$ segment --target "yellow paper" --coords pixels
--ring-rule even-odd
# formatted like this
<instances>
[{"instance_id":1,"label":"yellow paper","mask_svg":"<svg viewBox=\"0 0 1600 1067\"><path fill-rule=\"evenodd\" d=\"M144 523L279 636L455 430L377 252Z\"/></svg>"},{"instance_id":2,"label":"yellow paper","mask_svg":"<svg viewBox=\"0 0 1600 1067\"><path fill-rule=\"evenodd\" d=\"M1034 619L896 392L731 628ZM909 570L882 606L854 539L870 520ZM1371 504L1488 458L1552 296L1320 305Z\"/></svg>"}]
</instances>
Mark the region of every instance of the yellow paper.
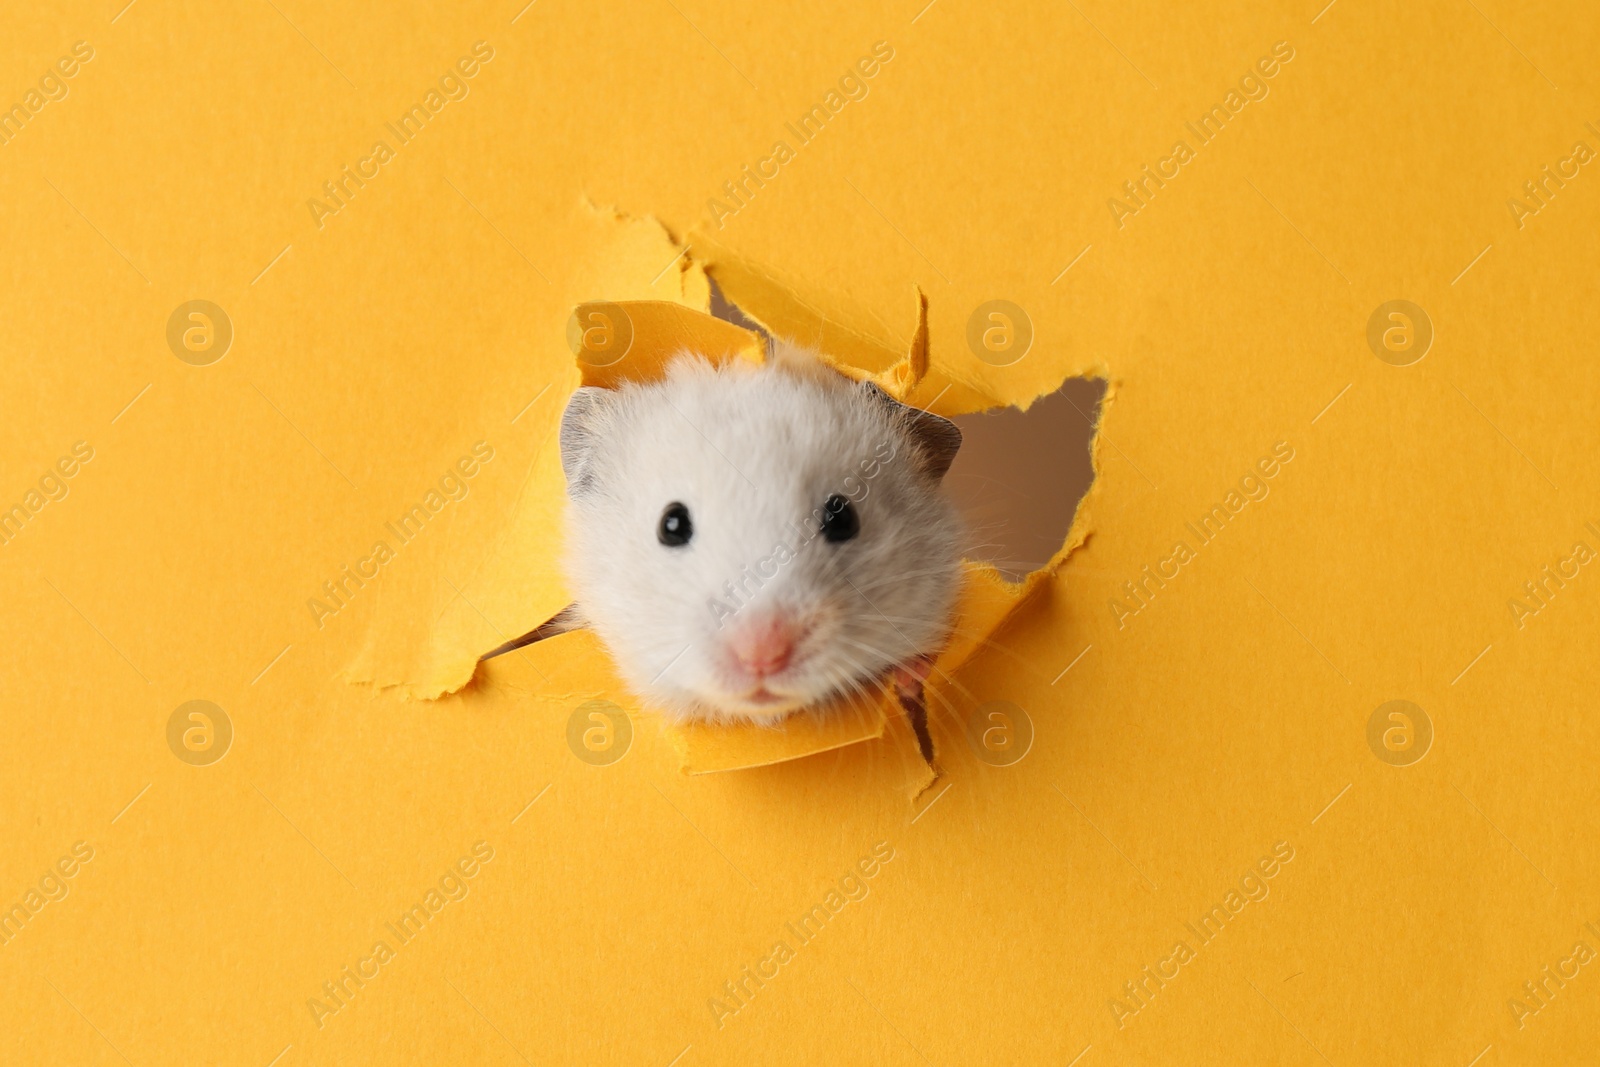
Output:
<instances>
[{"instance_id":1,"label":"yellow paper","mask_svg":"<svg viewBox=\"0 0 1600 1067\"><path fill-rule=\"evenodd\" d=\"M535 4L82 3L8 5L0 49L0 319L8 371L0 442L5 733L0 782L0 1062L23 1064L1222 1064L1577 1064L1590 1062L1600 1002L1593 685L1600 502L1592 281L1600 267L1595 13L1578 4L1045 5ZM1074 375L1107 379L1093 486L1063 551L1014 608L976 571L962 613L987 632L929 684L936 781L899 714L835 723L841 745L747 769L685 776L680 746L629 699L592 634L570 633L474 671L470 658L563 608L558 521L530 522L527 494L561 480L554 431L580 374L566 332L574 307L602 300L707 308L712 278L744 313L945 416L1037 400ZM988 329L1030 336L1025 353L983 347ZM1023 312L1006 327L982 310L999 300ZM386 525L426 510L404 541Z\"/></svg>"}]
</instances>

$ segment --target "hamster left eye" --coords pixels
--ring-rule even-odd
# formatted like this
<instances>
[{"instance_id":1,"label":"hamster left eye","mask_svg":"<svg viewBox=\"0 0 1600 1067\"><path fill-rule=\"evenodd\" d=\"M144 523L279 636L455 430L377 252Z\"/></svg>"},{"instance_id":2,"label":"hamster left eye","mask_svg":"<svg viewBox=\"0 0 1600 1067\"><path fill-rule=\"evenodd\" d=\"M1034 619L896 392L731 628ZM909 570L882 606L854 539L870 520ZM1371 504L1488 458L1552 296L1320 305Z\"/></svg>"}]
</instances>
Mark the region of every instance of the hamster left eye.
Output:
<instances>
[{"instance_id":1,"label":"hamster left eye","mask_svg":"<svg viewBox=\"0 0 1600 1067\"><path fill-rule=\"evenodd\" d=\"M839 494L832 494L825 503L821 531L828 542L843 542L854 538L859 532L860 524L858 515L850 501Z\"/></svg>"},{"instance_id":2,"label":"hamster left eye","mask_svg":"<svg viewBox=\"0 0 1600 1067\"><path fill-rule=\"evenodd\" d=\"M669 547L678 547L688 543L693 534L692 524L688 508L680 502L672 502L665 508L658 525L657 536L660 543Z\"/></svg>"}]
</instances>

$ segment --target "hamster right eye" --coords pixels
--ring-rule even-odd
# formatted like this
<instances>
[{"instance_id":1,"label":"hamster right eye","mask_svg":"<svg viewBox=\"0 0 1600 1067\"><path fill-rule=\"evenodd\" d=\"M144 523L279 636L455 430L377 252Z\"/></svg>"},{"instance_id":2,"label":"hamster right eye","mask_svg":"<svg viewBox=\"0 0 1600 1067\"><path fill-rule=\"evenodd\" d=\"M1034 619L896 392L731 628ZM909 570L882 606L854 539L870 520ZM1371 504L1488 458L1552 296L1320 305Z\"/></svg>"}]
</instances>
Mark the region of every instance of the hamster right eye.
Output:
<instances>
[{"instance_id":1,"label":"hamster right eye","mask_svg":"<svg viewBox=\"0 0 1600 1067\"><path fill-rule=\"evenodd\" d=\"M838 494L832 494L825 503L821 531L828 542L841 542L850 540L858 534L860 529L859 517L850 501L845 497Z\"/></svg>"},{"instance_id":2,"label":"hamster right eye","mask_svg":"<svg viewBox=\"0 0 1600 1067\"><path fill-rule=\"evenodd\" d=\"M680 502L672 502L664 509L657 530L658 541L662 544L671 547L679 547L688 543L692 536L693 530L689 512L686 506Z\"/></svg>"}]
</instances>

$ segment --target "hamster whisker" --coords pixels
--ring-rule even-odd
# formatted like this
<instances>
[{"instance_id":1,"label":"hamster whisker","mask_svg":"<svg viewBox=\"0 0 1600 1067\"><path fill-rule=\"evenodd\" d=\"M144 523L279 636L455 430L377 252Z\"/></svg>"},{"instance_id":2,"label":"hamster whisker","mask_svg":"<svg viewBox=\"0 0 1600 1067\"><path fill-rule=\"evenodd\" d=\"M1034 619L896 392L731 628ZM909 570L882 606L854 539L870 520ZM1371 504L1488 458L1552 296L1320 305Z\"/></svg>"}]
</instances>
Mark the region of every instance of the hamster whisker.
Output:
<instances>
[{"instance_id":1,"label":"hamster whisker","mask_svg":"<svg viewBox=\"0 0 1600 1067\"><path fill-rule=\"evenodd\" d=\"M840 656L853 671L848 671L836 666L830 667L825 675L830 693L836 693L848 701L853 701L857 695L869 702L873 696L862 676L866 669L864 665L842 652Z\"/></svg>"},{"instance_id":2,"label":"hamster whisker","mask_svg":"<svg viewBox=\"0 0 1600 1067\"><path fill-rule=\"evenodd\" d=\"M1037 670L1032 660L1009 647L991 638L983 639L979 648L990 647L1009 656L1030 669L1037 677L1044 678L1046 673ZM881 618L892 622L909 623L920 623L926 620L918 618L875 613L870 615L847 616L847 620L874 620ZM966 636L981 632L969 627L958 625L949 627L949 634Z\"/></svg>"},{"instance_id":3,"label":"hamster whisker","mask_svg":"<svg viewBox=\"0 0 1600 1067\"><path fill-rule=\"evenodd\" d=\"M953 704L946 695L942 693L938 687L924 686L923 691L925 706L929 696L939 705L939 710L948 713L947 726L953 730L959 731L962 725L960 717Z\"/></svg>"},{"instance_id":4,"label":"hamster whisker","mask_svg":"<svg viewBox=\"0 0 1600 1067\"><path fill-rule=\"evenodd\" d=\"M952 687L956 689L975 706L983 703L967 687L946 671L935 667L931 670L942 678ZM952 704L951 709L952 717L959 720Z\"/></svg>"},{"instance_id":5,"label":"hamster whisker","mask_svg":"<svg viewBox=\"0 0 1600 1067\"><path fill-rule=\"evenodd\" d=\"M881 577L867 582L852 583L856 589L870 589L893 583L903 582L909 578L950 573L951 567L931 567L899 572L892 576Z\"/></svg>"},{"instance_id":6,"label":"hamster whisker","mask_svg":"<svg viewBox=\"0 0 1600 1067\"><path fill-rule=\"evenodd\" d=\"M870 613L858 613L845 617L850 620L876 620L881 619L899 622L908 622L920 624L927 620L922 617L894 615L875 611Z\"/></svg>"},{"instance_id":7,"label":"hamster whisker","mask_svg":"<svg viewBox=\"0 0 1600 1067\"><path fill-rule=\"evenodd\" d=\"M893 665L904 661L908 656L896 656L861 641L848 637L841 636L840 640L859 649L863 650L879 657L887 663Z\"/></svg>"},{"instance_id":8,"label":"hamster whisker","mask_svg":"<svg viewBox=\"0 0 1600 1067\"><path fill-rule=\"evenodd\" d=\"M876 696L881 697L881 680L873 676L866 664L842 651L839 657L850 667L848 671L838 670L842 680L835 686L847 692L859 693L862 698L869 702Z\"/></svg>"}]
</instances>

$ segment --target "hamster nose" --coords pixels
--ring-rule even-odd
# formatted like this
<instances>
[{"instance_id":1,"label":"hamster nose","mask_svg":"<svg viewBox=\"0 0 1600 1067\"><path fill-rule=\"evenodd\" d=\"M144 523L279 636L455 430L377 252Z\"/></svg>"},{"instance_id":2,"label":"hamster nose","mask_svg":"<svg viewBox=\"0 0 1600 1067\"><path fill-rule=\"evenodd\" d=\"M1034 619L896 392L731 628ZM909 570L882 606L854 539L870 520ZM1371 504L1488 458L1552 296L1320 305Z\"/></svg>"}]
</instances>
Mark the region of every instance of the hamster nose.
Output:
<instances>
[{"instance_id":1,"label":"hamster nose","mask_svg":"<svg viewBox=\"0 0 1600 1067\"><path fill-rule=\"evenodd\" d=\"M746 671L759 678L780 671L789 663L799 636L796 626L789 619L776 615L766 615L752 620L734 631L728 641L729 648L735 658Z\"/></svg>"}]
</instances>

